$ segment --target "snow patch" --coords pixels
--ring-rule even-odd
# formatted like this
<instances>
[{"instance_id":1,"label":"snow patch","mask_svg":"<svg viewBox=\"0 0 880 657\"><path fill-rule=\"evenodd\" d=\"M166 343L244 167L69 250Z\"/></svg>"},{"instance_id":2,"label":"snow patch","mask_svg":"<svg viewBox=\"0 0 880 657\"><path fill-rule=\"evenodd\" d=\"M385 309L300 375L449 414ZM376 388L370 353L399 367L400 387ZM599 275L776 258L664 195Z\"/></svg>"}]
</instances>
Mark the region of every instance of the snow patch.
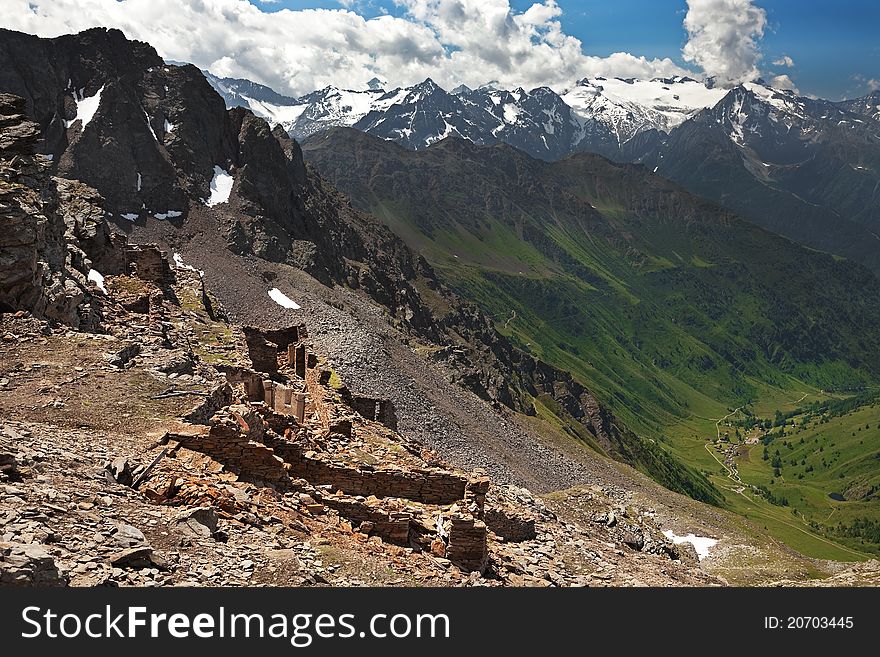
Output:
<instances>
[{"instance_id":1,"label":"snow patch","mask_svg":"<svg viewBox=\"0 0 880 657\"><path fill-rule=\"evenodd\" d=\"M173 261L176 268L190 271L195 272L201 277L204 277L204 272L195 268L191 265L185 264L182 257L179 253L173 253Z\"/></svg>"},{"instance_id":2,"label":"snow patch","mask_svg":"<svg viewBox=\"0 0 880 657\"><path fill-rule=\"evenodd\" d=\"M124 213L120 215L120 216L125 219L131 221L136 221L140 215L136 213Z\"/></svg>"},{"instance_id":3,"label":"snow patch","mask_svg":"<svg viewBox=\"0 0 880 657\"><path fill-rule=\"evenodd\" d=\"M170 218L176 218L182 216L182 212L174 210L169 210L163 213L154 213L153 215L156 219L163 220Z\"/></svg>"},{"instance_id":4,"label":"snow patch","mask_svg":"<svg viewBox=\"0 0 880 657\"><path fill-rule=\"evenodd\" d=\"M140 192L142 188L142 176L140 172L137 172L136 187L137 191Z\"/></svg>"},{"instance_id":5,"label":"snow patch","mask_svg":"<svg viewBox=\"0 0 880 657\"><path fill-rule=\"evenodd\" d=\"M93 282L102 292L106 294L108 293L104 283L104 276L96 270L90 269L87 276L88 281Z\"/></svg>"},{"instance_id":6,"label":"snow patch","mask_svg":"<svg viewBox=\"0 0 880 657\"><path fill-rule=\"evenodd\" d=\"M164 121L164 130L165 134L168 134L172 133L176 126L172 123L166 118Z\"/></svg>"},{"instance_id":7,"label":"snow patch","mask_svg":"<svg viewBox=\"0 0 880 657\"><path fill-rule=\"evenodd\" d=\"M206 206L214 206L228 201L233 186L234 178L224 169L217 165L215 165L213 170L214 172L212 180L210 184L210 196L206 202Z\"/></svg>"},{"instance_id":8,"label":"snow patch","mask_svg":"<svg viewBox=\"0 0 880 657\"><path fill-rule=\"evenodd\" d=\"M696 536L692 532L685 536L678 536L671 530L666 530L662 533L675 544L692 543L700 561L709 556L709 550L717 544L718 540L712 538Z\"/></svg>"},{"instance_id":9,"label":"snow patch","mask_svg":"<svg viewBox=\"0 0 880 657\"><path fill-rule=\"evenodd\" d=\"M102 86L93 96L87 97L83 97L84 89L80 89L78 93L74 89L73 97L76 104L77 112L73 120L69 121L65 121L65 128L70 128L77 120L81 121L81 130L84 130L93 117L99 107L101 96L104 86Z\"/></svg>"},{"instance_id":10,"label":"snow patch","mask_svg":"<svg viewBox=\"0 0 880 657\"><path fill-rule=\"evenodd\" d=\"M503 111L504 121L509 124L516 123L518 117L520 113L520 108L515 105L511 103L503 105Z\"/></svg>"},{"instance_id":11,"label":"snow patch","mask_svg":"<svg viewBox=\"0 0 880 657\"><path fill-rule=\"evenodd\" d=\"M153 128L151 122L150 118L146 110L142 110L144 114L147 126L154 140L158 143L159 141Z\"/></svg>"},{"instance_id":12,"label":"snow patch","mask_svg":"<svg viewBox=\"0 0 880 657\"><path fill-rule=\"evenodd\" d=\"M296 310L302 307L293 301L277 288L273 288L267 292L271 299L284 308Z\"/></svg>"}]
</instances>

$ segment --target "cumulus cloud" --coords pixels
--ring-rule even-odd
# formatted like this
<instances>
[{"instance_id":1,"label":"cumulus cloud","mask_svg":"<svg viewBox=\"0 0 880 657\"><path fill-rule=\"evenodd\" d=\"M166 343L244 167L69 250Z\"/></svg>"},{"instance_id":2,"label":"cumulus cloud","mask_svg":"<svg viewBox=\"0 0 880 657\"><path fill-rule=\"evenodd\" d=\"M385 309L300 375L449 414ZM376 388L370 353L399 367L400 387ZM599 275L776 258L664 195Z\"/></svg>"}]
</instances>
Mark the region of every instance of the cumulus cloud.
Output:
<instances>
[{"instance_id":1,"label":"cumulus cloud","mask_svg":"<svg viewBox=\"0 0 880 657\"><path fill-rule=\"evenodd\" d=\"M709 76L714 76L720 84L727 86L759 78L758 66L761 56L759 45L767 23L766 12L749 0L687 0L688 10L684 20L684 26L688 35L688 40L682 51L685 60L698 66Z\"/></svg>"},{"instance_id":2,"label":"cumulus cloud","mask_svg":"<svg viewBox=\"0 0 880 657\"><path fill-rule=\"evenodd\" d=\"M871 93L880 89L880 79L870 78L862 74L855 74L850 77L856 84L855 88L851 88L849 91L850 94L856 94Z\"/></svg>"},{"instance_id":3,"label":"cumulus cloud","mask_svg":"<svg viewBox=\"0 0 880 657\"><path fill-rule=\"evenodd\" d=\"M620 51L604 58L586 55L580 40L564 32L560 22L561 10L555 0L536 2L523 11L514 10L508 0L395 0L404 14L399 16L382 15L368 19L347 8L264 11L244 0L4 0L4 27L51 37L97 26L120 28L129 37L150 42L164 58L190 62L221 75L246 78L269 85L282 93L297 95L330 85L361 89L375 76L388 81L391 86L411 84L430 77L448 89L462 83L473 87L494 79L505 85L531 87L545 85L561 90L579 78L600 76L651 77L689 73L669 59L649 59Z\"/></svg>"},{"instance_id":4,"label":"cumulus cloud","mask_svg":"<svg viewBox=\"0 0 880 657\"><path fill-rule=\"evenodd\" d=\"M773 61L773 64L777 66L784 66L790 68L794 67L794 61L789 55L785 55Z\"/></svg>"},{"instance_id":5,"label":"cumulus cloud","mask_svg":"<svg viewBox=\"0 0 880 657\"><path fill-rule=\"evenodd\" d=\"M800 92L793 80L787 74L780 74L782 75L777 75L771 78L770 85L776 89L789 90L799 94Z\"/></svg>"}]
</instances>

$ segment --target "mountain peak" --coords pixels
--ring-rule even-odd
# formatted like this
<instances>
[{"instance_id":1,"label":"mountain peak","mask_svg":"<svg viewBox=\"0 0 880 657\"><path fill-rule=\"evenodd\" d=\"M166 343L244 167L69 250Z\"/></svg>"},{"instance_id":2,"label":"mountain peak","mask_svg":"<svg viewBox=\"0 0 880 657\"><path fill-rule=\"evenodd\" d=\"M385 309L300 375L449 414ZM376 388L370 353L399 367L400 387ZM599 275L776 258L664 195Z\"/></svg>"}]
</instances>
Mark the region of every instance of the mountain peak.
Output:
<instances>
[{"instance_id":1,"label":"mountain peak","mask_svg":"<svg viewBox=\"0 0 880 657\"><path fill-rule=\"evenodd\" d=\"M442 88L434 82L432 78L427 77L424 81L413 86L413 88L425 89L430 90L436 90Z\"/></svg>"}]
</instances>

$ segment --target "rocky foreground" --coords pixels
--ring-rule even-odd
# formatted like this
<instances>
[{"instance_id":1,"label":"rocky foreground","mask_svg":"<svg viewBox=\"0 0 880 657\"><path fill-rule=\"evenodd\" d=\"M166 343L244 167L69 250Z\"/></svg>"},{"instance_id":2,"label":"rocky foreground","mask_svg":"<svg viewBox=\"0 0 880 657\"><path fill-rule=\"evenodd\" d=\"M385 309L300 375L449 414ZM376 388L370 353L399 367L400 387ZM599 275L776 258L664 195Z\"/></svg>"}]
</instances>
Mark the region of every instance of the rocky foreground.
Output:
<instances>
[{"instance_id":1,"label":"rocky foreground","mask_svg":"<svg viewBox=\"0 0 880 657\"><path fill-rule=\"evenodd\" d=\"M199 277L180 270L164 288L132 275L106 280L107 334L78 332L21 314L4 317L0 353L3 421L0 436L0 560L3 584L236 585L382 584L435 585L483 584L502 585L702 584L713 582L680 547L669 544L648 516L616 505L598 489L582 493L596 511L591 523L566 524L524 488L493 485L483 474L459 472L395 432L393 418L367 419L351 407L375 411L382 400L355 399L319 356L308 351L306 338L286 346L269 341L272 332L238 329L210 319L207 308L198 306ZM253 360L271 372L256 371ZM305 398L297 410L296 394Z\"/></svg>"},{"instance_id":2,"label":"rocky foreground","mask_svg":"<svg viewBox=\"0 0 880 657\"><path fill-rule=\"evenodd\" d=\"M481 472L461 472L395 431L396 419L386 400L353 395L323 358L312 350L304 326L272 331L233 326L215 318L223 312L203 293L198 272L159 266L162 280L150 280L158 271L143 264L162 254L143 248L151 256L132 263L133 276L107 277L104 292L92 291L102 305L104 333L78 331L21 313L4 315L0 348L0 481L0 580L5 585L337 585L513 585L517 586L698 585L720 583L699 569L694 554L664 538L648 512L617 503L598 487L577 492L580 508L590 510L579 522L564 522L545 502L522 487L494 484Z\"/></svg>"}]
</instances>

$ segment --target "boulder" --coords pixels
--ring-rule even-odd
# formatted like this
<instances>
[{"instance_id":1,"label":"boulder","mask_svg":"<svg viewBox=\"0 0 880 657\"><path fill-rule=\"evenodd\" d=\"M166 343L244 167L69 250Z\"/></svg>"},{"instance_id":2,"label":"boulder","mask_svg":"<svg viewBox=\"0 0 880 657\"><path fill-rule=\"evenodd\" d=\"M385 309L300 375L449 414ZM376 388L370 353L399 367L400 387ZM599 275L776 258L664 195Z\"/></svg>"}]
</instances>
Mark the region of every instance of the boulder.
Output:
<instances>
[{"instance_id":1,"label":"boulder","mask_svg":"<svg viewBox=\"0 0 880 657\"><path fill-rule=\"evenodd\" d=\"M116 482L122 485L129 486L133 483L133 473L129 460L123 457L119 457L106 465L105 469L113 478Z\"/></svg>"},{"instance_id":2,"label":"boulder","mask_svg":"<svg viewBox=\"0 0 880 657\"><path fill-rule=\"evenodd\" d=\"M187 509L179 515L176 521L177 527L187 534L203 538L208 538L215 534L217 530L218 520L218 514L212 507L199 507L192 509Z\"/></svg>"},{"instance_id":3,"label":"boulder","mask_svg":"<svg viewBox=\"0 0 880 657\"><path fill-rule=\"evenodd\" d=\"M42 545L35 544L25 544L0 542L0 586L35 586L44 587L67 586L68 582L66 577L61 573L53 558Z\"/></svg>"},{"instance_id":4,"label":"boulder","mask_svg":"<svg viewBox=\"0 0 880 657\"><path fill-rule=\"evenodd\" d=\"M149 545L143 545L143 546L125 549L110 555L107 559L108 563L116 567L138 569L154 567L161 569L166 569L167 565L164 559L155 554Z\"/></svg>"}]
</instances>

